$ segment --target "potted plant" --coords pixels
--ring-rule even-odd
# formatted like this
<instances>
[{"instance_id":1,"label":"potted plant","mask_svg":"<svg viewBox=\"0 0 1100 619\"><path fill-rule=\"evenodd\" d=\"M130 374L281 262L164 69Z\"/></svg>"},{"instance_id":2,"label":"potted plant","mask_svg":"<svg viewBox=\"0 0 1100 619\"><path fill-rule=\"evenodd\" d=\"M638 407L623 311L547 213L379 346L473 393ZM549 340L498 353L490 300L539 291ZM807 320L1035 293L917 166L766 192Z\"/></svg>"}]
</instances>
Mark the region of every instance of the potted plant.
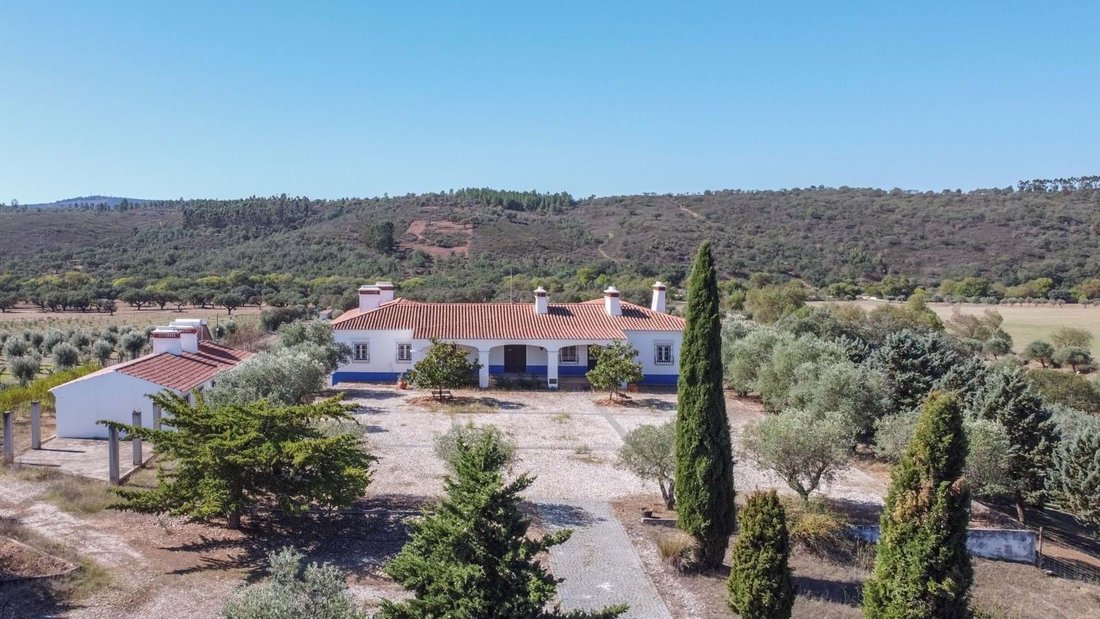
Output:
<instances>
[{"instance_id":1,"label":"potted plant","mask_svg":"<svg viewBox=\"0 0 1100 619\"><path fill-rule=\"evenodd\" d=\"M408 387L408 382L406 378L405 373L402 373L399 377L397 381L397 388L401 390L406 390Z\"/></svg>"}]
</instances>

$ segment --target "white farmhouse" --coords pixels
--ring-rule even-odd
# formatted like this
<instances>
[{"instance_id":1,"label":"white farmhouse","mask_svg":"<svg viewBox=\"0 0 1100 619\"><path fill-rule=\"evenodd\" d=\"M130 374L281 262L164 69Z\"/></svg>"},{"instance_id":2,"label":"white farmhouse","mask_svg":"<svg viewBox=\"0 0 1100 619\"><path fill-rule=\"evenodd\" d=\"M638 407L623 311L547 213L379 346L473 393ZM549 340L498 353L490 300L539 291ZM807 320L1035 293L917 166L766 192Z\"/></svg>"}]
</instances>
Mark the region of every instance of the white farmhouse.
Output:
<instances>
[{"instance_id":1,"label":"white farmhouse","mask_svg":"<svg viewBox=\"0 0 1100 619\"><path fill-rule=\"evenodd\" d=\"M218 374L234 367L249 356L248 352L212 343L204 322L200 320L178 320L166 327L159 327L151 333L153 352L137 359L107 367L51 389L56 401L56 435L60 438L107 438L107 427L97 423L102 419L131 424L133 410L142 411L143 425L152 425L153 404L149 396L165 391L183 395L213 386Z\"/></svg>"},{"instance_id":2,"label":"white farmhouse","mask_svg":"<svg viewBox=\"0 0 1100 619\"><path fill-rule=\"evenodd\" d=\"M548 388L558 388L559 377L582 376L596 364L596 348L618 341L627 341L637 350L646 385L675 385L679 375L678 360L685 321L666 312L666 287L658 281L654 286L652 305L648 308L621 301L619 291L608 287L603 298L580 303L550 304L547 292L541 288L534 292L534 303L425 303L394 297L394 284L379 281L376 285L359 287L359 307L332 320L335 340L352 348L352 360L333 373L332 383L394 381L424 354L434 339L455 343L467 350L470 358L480 364L479 386L486 388L494 375L532 375L546 378Z\"/></svg>"}]
</instances>

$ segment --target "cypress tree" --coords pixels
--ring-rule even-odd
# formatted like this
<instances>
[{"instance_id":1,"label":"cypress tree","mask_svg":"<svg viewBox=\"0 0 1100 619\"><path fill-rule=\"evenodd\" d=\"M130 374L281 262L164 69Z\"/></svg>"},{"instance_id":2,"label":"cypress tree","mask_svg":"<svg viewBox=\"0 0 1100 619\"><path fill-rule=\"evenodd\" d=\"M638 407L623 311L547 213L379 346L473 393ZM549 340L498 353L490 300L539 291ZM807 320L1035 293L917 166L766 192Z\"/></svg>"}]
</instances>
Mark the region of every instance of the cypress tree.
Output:
<instances>
[{"instance_id":1,"label":"cypress tree","mask_svg":"<svg viewBox=\"0 0 1100 619\"><path fill-rule=\"evenodd\" d=\"M752 494L740 514L740 528L732 553L731 570L728 582L728 603L731 609L743 619L786 619L790 617L795 595L791 572L788 564L790 547L785 512L774 490Z\"/></svg>"},{"instance_id":2,"label":"cypress tree","mask_svg":"<svg viewBox=\"0 0 1100 619\"><path fill-rule=\"evenodd\" d=\"M914 438L891 475L891 482L881 519L881 528L874 570L864 588L864 615L871 619L944 619L969 617L969 592L973 575L966 544L966 530L969 518L970 494L961 478L968 447L964 432L962 407L954 394L935 392L924 403Z\"/></svg>"},{"instance_id":3,"label":"cypress tree","mask_svg":"<svg viewBox=\"0 0 1100 619\"><path fill-rule=\"evenodd\" d=\"M688 288L685 331L680 357L677 407L676 476L678 527L692 535L698 542L697 563L699 568L710 569L721 565L735 522L733 467L729 429L722 384L721 327L717 280L709 241L705 241L700 247L694 263Z\"/></svg>"}]
</instances>

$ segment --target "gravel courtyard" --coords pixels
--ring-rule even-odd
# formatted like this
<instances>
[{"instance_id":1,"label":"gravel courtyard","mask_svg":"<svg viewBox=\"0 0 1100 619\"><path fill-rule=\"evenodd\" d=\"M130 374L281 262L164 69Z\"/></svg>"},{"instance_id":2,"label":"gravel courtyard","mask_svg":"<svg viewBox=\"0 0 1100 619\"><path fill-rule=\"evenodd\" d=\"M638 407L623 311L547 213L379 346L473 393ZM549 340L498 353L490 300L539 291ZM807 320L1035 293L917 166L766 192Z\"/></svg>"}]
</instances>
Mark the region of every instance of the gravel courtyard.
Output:
<instances>
[{"instance_id":1,"label":"gravel courtyard","mask_svg":"<svg viewBox=\"0 0 1100 619\"><path fill-rule=\"evenodd\" d=\"M513 437L518 446L517 472L529 472L538 478L525 495L529 500L592 500L609 501L632 495L658 493L657 486L615 466L623 435L640 425L665 423L675 417L676 393L666 392L634 394L629 406L608 406L601 403L605 396L592 392L456 391L455 396L473 402L435 407L413 402L426 394L421 391L400 392L389 387L365 387L345 389L345 400L360 407L355 418L366 427L371 452L380 459L368 495L398 494L440 496L445 466L434 454L434 439L455 424L495 425ZM731 398L726 401L735 456L735 483L739 494L769 488L790 492L782 481L739 455L741 429L764 415L761 408L752 402ZM853 468L823 489L829 496L879 504L885 491L885 481Z\"/></svg>"}]
</instances>

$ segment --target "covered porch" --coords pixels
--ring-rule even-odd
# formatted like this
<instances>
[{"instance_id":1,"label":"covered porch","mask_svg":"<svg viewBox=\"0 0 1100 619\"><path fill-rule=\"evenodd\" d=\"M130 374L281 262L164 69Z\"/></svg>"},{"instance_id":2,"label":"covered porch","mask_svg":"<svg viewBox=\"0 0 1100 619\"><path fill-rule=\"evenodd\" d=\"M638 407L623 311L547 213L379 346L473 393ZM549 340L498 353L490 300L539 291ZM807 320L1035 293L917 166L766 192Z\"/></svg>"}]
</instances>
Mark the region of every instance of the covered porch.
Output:
<instances>
[{"instance_id":1,"label":"covered porch","mask_svg":"<svg viewBox=\"0 0 1100 619\"><path fill-rule=\"evenodd\" d=\"M495 341L455 341L467 350L471 359L479 364L478 384L482 388L489 388L494 377L542 380L548 389L557 389L565 382L571 386L588 385L584 375L595 366L599 348L611 342L604 340L596 341L499 340Z\"/></svg>"}]
</instances>

